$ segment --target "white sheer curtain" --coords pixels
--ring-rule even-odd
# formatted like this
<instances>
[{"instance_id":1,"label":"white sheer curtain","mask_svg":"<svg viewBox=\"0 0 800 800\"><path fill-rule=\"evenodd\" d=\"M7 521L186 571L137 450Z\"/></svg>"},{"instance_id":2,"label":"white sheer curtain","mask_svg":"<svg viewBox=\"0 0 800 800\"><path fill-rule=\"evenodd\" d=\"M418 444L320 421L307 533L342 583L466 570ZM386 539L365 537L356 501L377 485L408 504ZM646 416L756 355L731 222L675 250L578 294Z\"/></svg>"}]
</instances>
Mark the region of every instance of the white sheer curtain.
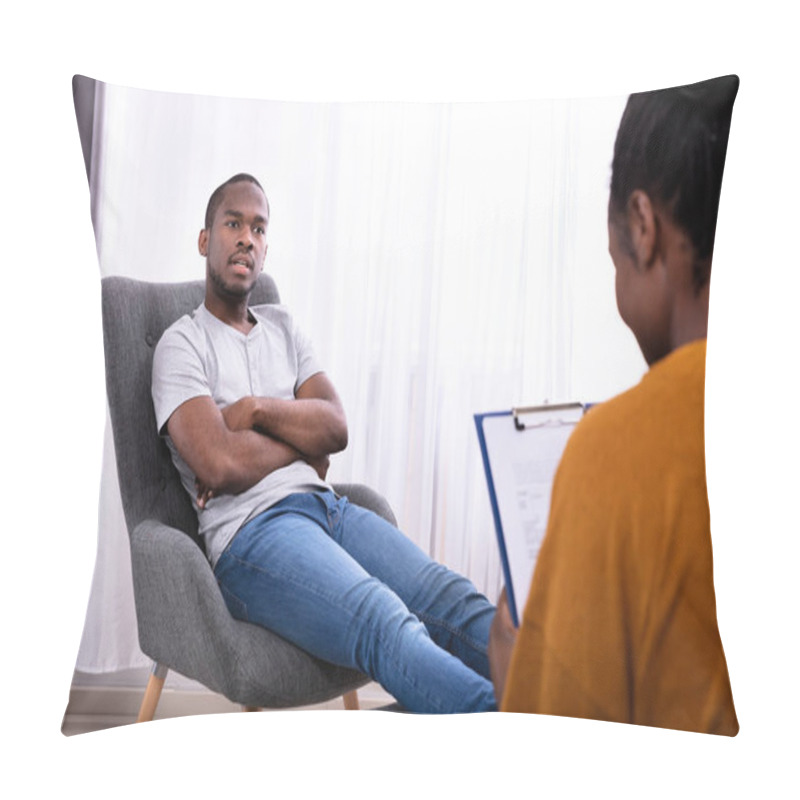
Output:
<instances>
[{"instance_id":1,"label":"white sheer curtain","mask_svg":"<svg viewBox=\"0 0 800 800\"><path fill-rule=\"evenodd\" d=\"M102 275L119 274L157 282L203 278L204 266L195 246L208 196L215 186L237 171L252 172L264 185L272 205L266 270L275 277L283 299L311 337L345 404L350 428L350 447L331 461L330 480L366 482L388 497L404 532L435 557L468 576L494 600L500 588L501 574L472 413L549 400L602 400L637 381L645 367L635 343L616 315L612 267L606 251L606 202L613 141L625 99L458 104L368 103L331 104L285 103L164 94L105 86L93 191L98 252ZM137 645L126 534L118 493L112 443L107 428L96 571L77 668L93 673L147 664Z\"/></svg>"}]
</instances>

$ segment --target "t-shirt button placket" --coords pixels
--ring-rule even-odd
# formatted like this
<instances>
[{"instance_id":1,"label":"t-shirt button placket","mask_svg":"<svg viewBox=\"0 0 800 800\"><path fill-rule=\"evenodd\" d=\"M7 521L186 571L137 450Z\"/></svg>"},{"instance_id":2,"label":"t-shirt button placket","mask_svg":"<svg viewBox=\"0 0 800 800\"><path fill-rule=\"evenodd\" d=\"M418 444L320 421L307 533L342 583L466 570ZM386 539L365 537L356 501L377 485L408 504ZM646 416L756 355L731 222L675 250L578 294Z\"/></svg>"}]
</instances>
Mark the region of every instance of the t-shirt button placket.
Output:
<instances>
[{"instance_id":1,"label":"t-shirt button placket","mask_svg":"<svg viewBox=\"0 0 800 800\"><path fill-rule=\"evenodd\" d=\"M257 354L257 349L253 341L247 341L247 352L248 364L250 375L250 381L254 395L258 395L262 394L260 385Z\"/></svg>"}]
</instances>

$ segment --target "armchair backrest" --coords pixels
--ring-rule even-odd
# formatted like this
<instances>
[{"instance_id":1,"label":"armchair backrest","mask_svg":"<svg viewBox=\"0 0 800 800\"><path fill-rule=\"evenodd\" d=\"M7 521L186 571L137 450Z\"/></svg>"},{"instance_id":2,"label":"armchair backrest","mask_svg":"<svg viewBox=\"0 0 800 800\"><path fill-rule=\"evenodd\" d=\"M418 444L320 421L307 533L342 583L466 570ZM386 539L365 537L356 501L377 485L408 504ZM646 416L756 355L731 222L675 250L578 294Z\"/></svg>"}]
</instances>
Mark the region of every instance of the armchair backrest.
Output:
<instances>
[{"instance_id":1,"label":"armchair backrest","mask_svg":"<svg viewBox=\"0 0 800 800\"><path fill-rule=\"evenodd\" d=\"M102 312L104 340L106 385L123 509L129 533L144 519L153 518L186 532L203 548L197 533L197 517L172 462L166 443L158 436L151 392L151 375L154 348L166 328L183 315L192 311L204 300L205 280L177 283L151 283L112 275L102 280ZM271 277L261 274L249 300L253 305L279 302L278 290Z\"/></svg>"}]
</instances>

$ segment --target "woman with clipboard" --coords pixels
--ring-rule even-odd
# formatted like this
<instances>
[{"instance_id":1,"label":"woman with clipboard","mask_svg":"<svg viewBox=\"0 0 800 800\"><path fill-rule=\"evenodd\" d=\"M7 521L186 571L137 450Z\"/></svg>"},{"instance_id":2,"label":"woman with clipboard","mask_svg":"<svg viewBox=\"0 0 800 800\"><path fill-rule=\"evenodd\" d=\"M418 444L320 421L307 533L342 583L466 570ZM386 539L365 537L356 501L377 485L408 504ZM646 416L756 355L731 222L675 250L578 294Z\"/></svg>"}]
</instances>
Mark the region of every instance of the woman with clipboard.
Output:
<instances>
[{"instance_id":1,"label":"woman with clipboard","mask_svg":"<svg viewBox=\"0 0 800 800\"><path fill-rule=\"evenodd\" d=\"M633 332L650 369L635 388L591 410L577 426L568 443L555 478L547 528L519 630L515 630L502 595L490 638L490 659L497 697L502 709L623 722L735 736L738 730L725 657L717 625L704 451L704 385L710 275L716 219L731 116L739 78L730 76L684 87L631 95L620 123L614 150L608 220L610 254L615 267L617 304L622 319Z\"/></svg>"}]
</instances>

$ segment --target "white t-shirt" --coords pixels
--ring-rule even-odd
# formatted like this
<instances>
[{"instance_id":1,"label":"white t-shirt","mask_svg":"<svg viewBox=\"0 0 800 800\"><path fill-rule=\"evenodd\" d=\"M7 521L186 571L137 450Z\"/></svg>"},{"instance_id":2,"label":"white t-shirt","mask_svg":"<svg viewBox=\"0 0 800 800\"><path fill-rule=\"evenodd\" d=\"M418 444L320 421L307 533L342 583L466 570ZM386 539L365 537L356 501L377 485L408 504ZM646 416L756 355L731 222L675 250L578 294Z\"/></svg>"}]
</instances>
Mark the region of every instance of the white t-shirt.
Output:
<instances>
[{"instance_id":1,"label":"white t-shirt","mask_svg":"<svg viewBox=\"0 0 800 800\"><path fill-rule=\"evenodd\" d=\"M159 433L165 437L176 468L198 514L199 532L204 538L209 559L213 566L242 524L291 494L298 492L331 489L309 464L301 459L271 473L245 492L213 497L202 511L196 504L195 475L181 457L167 433L166 424L173 412L186 401L198 396L210 396L221 409L248 395L293 399L300 385L321 370L309 341L296 326L285 307L273 304L250 307L250 311L257 324L246 335L214 317L202 303L191 315L185 315L166 330L155 349L152 378L152 394Z\"/></svg>"}]
</instances>

